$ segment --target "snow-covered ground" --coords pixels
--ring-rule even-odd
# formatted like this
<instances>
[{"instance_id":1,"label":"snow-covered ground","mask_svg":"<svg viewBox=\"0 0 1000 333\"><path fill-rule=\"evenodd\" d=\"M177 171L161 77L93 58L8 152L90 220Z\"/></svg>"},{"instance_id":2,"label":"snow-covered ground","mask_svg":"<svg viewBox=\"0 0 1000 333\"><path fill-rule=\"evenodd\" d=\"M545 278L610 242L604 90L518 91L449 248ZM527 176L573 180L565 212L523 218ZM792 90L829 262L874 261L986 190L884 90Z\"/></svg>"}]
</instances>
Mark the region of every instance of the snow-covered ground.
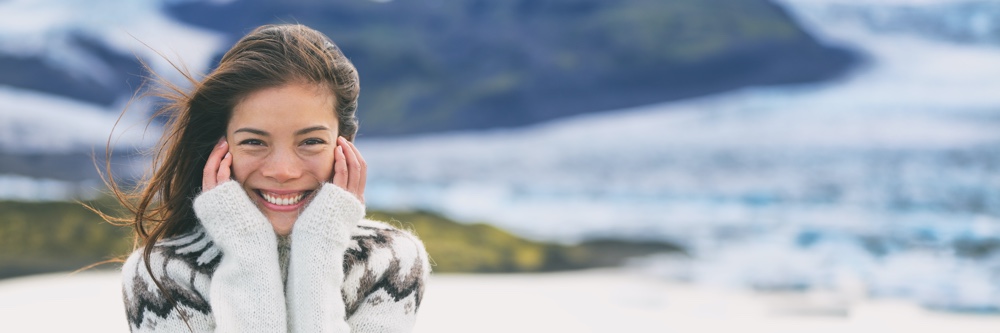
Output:
<instances>
[{"instance_id":1,"label":"snow-covered ground","mask_svg":"<svg viewBox=\"0 0 1000 333\"><path fill-rule=\"evenodd\" d=\"M988 316L931 312L906 302L849 298L825 293L754 293L746 291L666 282L632 270L596 270L564 273L500 275L432 275L421 306L414 332L695 332L725 332L742 331L765 332L905 332L909 333L955 331L964 333L995 332L1000 325L1000 316ZM0 322L5 332L128 332L121 296L119 275L113 271L73 274L53 274L0 281Z\"/></svg>"}]
</instances>

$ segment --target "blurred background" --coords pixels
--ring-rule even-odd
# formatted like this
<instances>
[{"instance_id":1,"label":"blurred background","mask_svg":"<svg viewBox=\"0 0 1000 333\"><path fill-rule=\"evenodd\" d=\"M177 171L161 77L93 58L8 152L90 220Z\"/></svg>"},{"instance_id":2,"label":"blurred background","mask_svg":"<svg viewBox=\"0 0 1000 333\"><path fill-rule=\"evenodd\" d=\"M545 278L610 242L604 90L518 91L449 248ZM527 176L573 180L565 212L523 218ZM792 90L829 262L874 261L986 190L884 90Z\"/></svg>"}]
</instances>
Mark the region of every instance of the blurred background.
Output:
<instances>
[{"instance_id":1,"label":"blurred background","mask_svg":"<svg viewBox=\"0 0 1000 333\"><path fill-rule=\"evenodd\" d=\"M102 164L109 138L116 172L126 181L141 176L149 162L143 151L159 138L161 120L147 121L156 101L131 99L145 77L139 58L164 77L183 83L168 59L197 75L209 72L225 50L250 29L266 23L302 23L327 33L359 69L361 80L359 147L371 166L366 197L371 215L417 230L441 272L534 272L628 265L663 280L770 292L815 291L903 300L934 312L996 314L1000 305L1000 3L986 0L693 0L345 1L185 0L128 1L0 0L0 243L0 278L66 270L127 253L132 245L128 230L109 226L75 200L114 212L93 163ZM112 133L112 128L127 105L128 111Z\"/></svg>"}]
</instances>

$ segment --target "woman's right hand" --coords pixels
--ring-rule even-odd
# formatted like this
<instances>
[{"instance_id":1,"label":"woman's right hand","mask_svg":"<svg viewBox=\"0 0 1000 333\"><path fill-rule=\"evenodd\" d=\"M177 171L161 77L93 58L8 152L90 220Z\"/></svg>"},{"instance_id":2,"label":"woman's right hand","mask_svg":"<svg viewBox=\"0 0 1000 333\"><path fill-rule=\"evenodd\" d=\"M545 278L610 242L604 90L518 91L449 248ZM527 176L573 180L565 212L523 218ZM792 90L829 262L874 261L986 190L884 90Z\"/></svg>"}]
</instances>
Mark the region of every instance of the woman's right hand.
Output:
<instances>
[{"instance_id":1,"label":"woman's right hand","mask_svg":"<svg viewBox=\"0 0 1000 333\"><path fill-rule=\"evenodd\" d=\"M225 137L222 137L210 154L203 171L202 192L208 191L229 180L231 175L232 156L228 149L229 147Z\"/></svg>"}]
</instances>

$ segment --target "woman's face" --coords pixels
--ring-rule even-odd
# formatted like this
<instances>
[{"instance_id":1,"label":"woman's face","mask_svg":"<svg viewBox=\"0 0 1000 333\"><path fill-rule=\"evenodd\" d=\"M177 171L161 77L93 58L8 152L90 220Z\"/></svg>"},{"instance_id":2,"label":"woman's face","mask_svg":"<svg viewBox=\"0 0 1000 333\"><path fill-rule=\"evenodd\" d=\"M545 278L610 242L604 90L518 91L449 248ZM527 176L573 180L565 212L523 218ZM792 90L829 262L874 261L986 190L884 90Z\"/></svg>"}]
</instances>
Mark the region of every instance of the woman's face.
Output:
<instances>
[{"instance_id":1,"label":"woman's face","mask_svg":"<svg viewBox=\"0 0 1000 333\"><path fill-rule=\"evenodd\" d=\"M328 90L320 89L319 84L289 84L260 90L249 95L235 106L226 131L232 157L232 169L234 177L269 220L278 235L288 235L299 214L322 183L330 180L332 174L338 126L334 110L334 97Z\"/></svg>"}]
</instances>

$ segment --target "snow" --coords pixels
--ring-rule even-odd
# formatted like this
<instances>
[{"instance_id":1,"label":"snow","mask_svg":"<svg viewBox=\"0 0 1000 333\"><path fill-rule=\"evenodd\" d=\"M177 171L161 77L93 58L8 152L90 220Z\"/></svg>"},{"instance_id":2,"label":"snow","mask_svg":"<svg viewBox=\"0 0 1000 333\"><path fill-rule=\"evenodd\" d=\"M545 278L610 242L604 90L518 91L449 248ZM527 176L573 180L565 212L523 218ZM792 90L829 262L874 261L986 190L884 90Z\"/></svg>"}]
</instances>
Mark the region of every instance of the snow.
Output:
<instances>
[{"instance_id":1,"label":"snow","mask_svg":"<svg viewBox=\"0 0 1000 333\"><path fill-rule=\"evenodd\" d=\"M114 136L110 136L121 114L119 108L124 109L124 103L117 107L104 107L49 94L15 88L0 86L0 147L0 151L11 153L26 152L78 152L103 151L110 137L113 147L140 147L156 141L160 136L161 130L156 127L146 128L144 106L140 104L133 104L122 119Z\"/></svg>"},{"instance_id":2,"label":"snow","mask_svg":"<svg viewBox=\"0 0 1000 333\"><path fill-rule=\"evenodd\" d=\"M968 333L995 332L1000 322L1000 317L934 312L901 302L859 297L847 298L820 292L803 293L758 292L663 281L634 270L622 269L539 274L431 275L413 332L467 332L472 328L478 332L622 332L731 332L735 331L790 332L937 332L954 330ZM118 272L85 272L73 275L55 274L27 277L0 281L0 321L5 329L19 331L128 332L122 300L120 278ZM51 320L53 313L60 315L60 320Z\"/></svg>"},{"instance_id":3,"label":"snow","mask_svg":"<svg viewBox=\"0 0 1000 333\"><path fill-rule=\"evenodd\" d=\"M20 57L39 57L60 69L101 82L108 79L108 67L95 57L74 43L74 38L83 37L93 40L122 55L131 56L135 54L151 64L154 70L174 78L179 78L166 59L185 63L193 71L204 71L208 69L213 56L222 50L227 41L221 33L185 25L170 18L162 10L164 3L160 1L96 0L90 1L55 0L9 0L0 3L0 53Z\"/></svg>"}]
</instances>

